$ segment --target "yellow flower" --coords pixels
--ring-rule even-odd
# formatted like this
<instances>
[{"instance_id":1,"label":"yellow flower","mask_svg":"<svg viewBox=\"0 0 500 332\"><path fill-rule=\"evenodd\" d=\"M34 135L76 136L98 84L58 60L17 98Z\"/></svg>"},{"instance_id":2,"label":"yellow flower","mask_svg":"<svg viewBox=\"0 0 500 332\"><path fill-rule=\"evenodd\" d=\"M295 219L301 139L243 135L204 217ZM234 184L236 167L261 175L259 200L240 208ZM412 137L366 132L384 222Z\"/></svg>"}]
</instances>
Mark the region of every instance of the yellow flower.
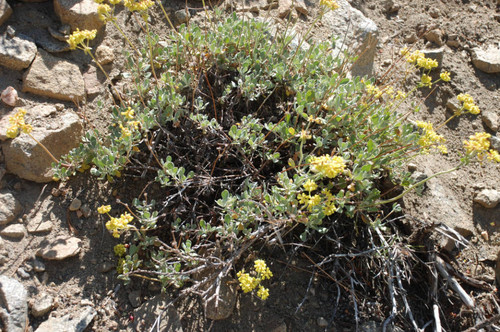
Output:
<instances>
[{"instance_id":1,"label":"yellow flower","mask_svg":"<svg viewBox=\"0 0 500 332\"><path fill-rule=\"evenodd\" d=\"M97 9L97 12L100 20L106 22L110 20L111 20L111 14L110 14L112 10L110 6L107 4L100 4Z\"/></svg>"},{"instance_id":2,"label":"yellow flower","mask_svg":"<svg viewBox=\"0 0 500 332\"><path fill-rule=\"evenodd\" d=\"M421 78L421 82L422 86L425 86L430 88L432 85L432 79L429 75L425 74L423 74Z\"/></svg>"},{"instance_id":3,"label":"yellow flower","mask_svg":"<svg viewBox=\"0 0 500 332\"><path fill-rule=\"evenodd\" d=\"M120 231L123 230L129 229L131 227L128 225L133 219L133 218L129 213L125 212L119 218L111 217L109 221L106 224L106 228L111 231L113 232L113 236L117 238L120 236Z\"/></svg>"},{"instance_id":4,"label":"yellow flower","mask_svg":"<svg viewBox=\"0 0 500 332\"><path fill-rule=\"evenodd\" d=\"M500 163L500 155L496 150L492 150L490 149L487 155L487 158L492 161L494 161L498 163Z\"/></svg>"},{"instance_id":5,"label":"yellow flower","mask_svg":"<svg viewBox=\"0 0 500 332\"><path fill-rule=\"evenodd\" d=\"M75 49L79 46L85 43L84 48L88 48L88 42L96 37L97 31L96 29L92 30L83 30L81 31L77 28L75 32L73 32L73 34L69 36L68 41L67 41L70 46L70 49L74 50Z\"/></svg>"},{"instance_id":6,"label":"yellow flower","mask_svg":"<svg viewBox=\"0 0 500 332\"><path fill-rule=\"evenodd\" d=\"M339 6L337 2L333 0L320 0L320 5L329 8L331 10L335 10L339 8Z\"/></svg>"},{"instance_id":7,"label":"yellow flower","mask_svg":"<svg viewBox=\"0 0 500 332\"><path fill-rule=\"evenodd\" d=\"M125 127L121 124L119 125L122 133L122 138L125 138L131 136L132 134L131 130L129 128Z\"/></svg>"},{"instance_id":8,"label":"yellow flower","mask_svg":"<svg viewBox=\"0 0 500 332\"><path fill-rule=\"evenodd\" d=\"M321 203L321 199L320 195L319 195L315 194L317 195L312 196L309 201L308 204L308 209L310 210L315 206L319 205Z\"/></svg>"},{"instance_id":9,"label":"yellow flower","mask_svg":"<svg viewBox=\"0 0 500 332\"><path fill-rule=\"evenodd\" d=\"M97 210L99 214L105 214L109 212L110 212L111 208L111 206L109 205L103 205L99 207L98 208Z\"/></svg>"},{"instance_id":10,"label":"yellow flower","mask_svg":"<svg viewBox=\"0 0 500 332\"><path fill-rule=\"evenodd\" d=\"M305 130L301 130L301 131L299 135L300 140L305 141L308 139L310 139L313 137Z\"/></svg>"},{"instance_id":11,"label":"yellow flower","mask_svg":"<svg viewBox=\"0 0 500 332\"><path fill-rule=\"evenodd\" d=\"M326 204L323 209L323 213L328 216L329 216L335 213L337 209L334 203L333 202L329 202L331 203Z\"/></svg>"},{"instance_id":12,"label":"yellow flower","mask_svg":"<svg viewBox=\"0 0 500 332\"><path fill-rule=\"evenodd\" d=\"M318 187L318 186L315 182L310 179L308 179L303 186L305 190L307 190L309 192L316 190Z\"/></svg>"},{"instance_id":13,"label":"yellow flower","mask_svg":"<svg viewBox=\"0 0 500 332\"><path fill-rule=\"evenodd\" d=\"M99 4L103 3L104 0L94 0L95 3Z\"/></svg>"},{"instance_id":14,"label":"yellow flower","mask_svg":"<svg viewBox=\"0 0 500 332\"><path fill-rule=\"evenodd\" d=\"M259 259L254 261L254 268L255 270L260 276L262 280L270 279L273 275L269 268L267 266L264 260Z\"/></svg>"},{"instance_id":15,"label":"yellow flower","mask_svg":"<svg viewBox=\"0 0 500 332\"><path fill-rule=\"evenodd\" d=\"M406 99L407 95L403 92L399 90L398 89L395 99L397 100L402 99Z\"/></svg>"},{"instance_id":16,"label":"yellow flower","mask_svg":"<svg viewBox=\"0 0 500 332\"><path fill-rule=\"evenodd\" d=\"M457 98L460 102L467 103L474 103L474 101L472 97L468 94L464 94L462 93L458 95Z\"/></svg>"},{"instance_id":17,"label":"yellow flower","mask_svg":"<svg viewBox=\"0 0 500 332\"><path fill-rule=\"evenodd\" d=\"M429 148L434 147L438 149L444 154L447 148L442 144L446 142L445 138L441 135L439 135L434 131L432 123L428 122L420 121L416 121L417 127L418 127L423 129L423 133L419 139L418 144L424 148L425 153Z\"/></svg>"},{"instance_id":18,"label":"yellow flower","mask_svg":"<svg viewBox=\"0 0 500 332\"><path fill-rule=\"evenodd\" d=\"M259 285L259 290L257 292L257 296L261 298L262 300L266 300L269 296L269 290L261 285Z\"/></svg>"},{"instance_id":19,"label":"yellow flower","mask_svg":"<svg viewBox=\"0 0 500 332\"><path fill-rule=\"evenodd\" d=\"M126 249L124 245L122 244L118 244L114 246L114 252L117 257L121 257L125 255L126 251Z\"/></svg>"},{"instance_id":20,"label":"yellow flower","mask_svg":"<svg viewBox=\"0 0 500 332\"><path fill-rule=\"evenodd\" d=\"M244 273L244 270L237 272L237 274L238 280L240 284L240 286L244 293L247 293L251 291L257 286L260 281L257 281L257 279L253 277L248 273Z\"/></svg>"},{"instance_id":21,"label":"yellow flower","mask_svg":"<svg viewBox=\"0 0 500 332\"><path fill-rule=\"evenodd\" d=\"M469 137L469 140L463 142L467 154L476 154L479 160L482 161L484 156L488 154L488 150L490 146L489 138L492 136L490 134L483 132L477 133ZM495 158L494 156L491 157Z\"/></svg>"},{"instance_id":22,"label":"yellow flower","mask_svg":"<svg viewBox=\"0 0 500 332\"><path fill-rule=\"evenodd\" d=\"M133 110L129 107L126 111L122 112L121 111L121 115L130 120L132 120L133 119L135 115L135 111Z\"/></svg>"},{"instance_id":23,"label":"yellow flower","mask_svg":"<svg viewBox=\"0 0 500 332\"><path fill-rule=\"evenodd\" d=\"M441 81L442 80L445 82L449 82L451 80L450 75L450 73L446 71L442 72L440 74Z\"/></svg>"},{"instance_id":24,"label":"yellow flower","mask_svg":"<svg viewBox=\"0 0 500 332\"><path fill-rule=\"evenodd\" d=\"M312 157L310 160L310 168L312 172L321 174L322 176L330 178L335 178L339 174L343 172L345 168L345 162L343 158L339 156L334 156L332 157L328 155L324 155L319 157Z\"/></svg>"},{"instance_id":25,"label":"yellow flower","mask_svg":"<svg viewBox=\"0 0 500 332\"><path fill-rule=\"evenodd\" d=\"M114 5L115 5L121 2L121 0L109 0L109 2Z\"/></svg>"},{"instance_id":26,"label":"yellow flower","mask_svg":"<svg viewBox=\"0 0 500 332\"><path fill-rule=\"evenodd\" d=\"M154 5L154 2L150 0L137 0L139 1L133 0L124 0L124 6L128 8L131 12L136 11L144 11Z\"/></svg>"},{"instance_id":27,"label":"yellow flower","mask_svg":"<svg viewBox=\"0 0 500 332\"><path fill-rule=\"evenodd\" d=\"M24 116L25 116L27 112L24 108L20 108L17 113L10 117L9 120L10 125L11 125L7 130L6 136L9 138L14 138L18 135L20 130L25 133L30 133L32 130L32 126L28 124L25 123L25 121Z\"/></svg>"}]
</instances>

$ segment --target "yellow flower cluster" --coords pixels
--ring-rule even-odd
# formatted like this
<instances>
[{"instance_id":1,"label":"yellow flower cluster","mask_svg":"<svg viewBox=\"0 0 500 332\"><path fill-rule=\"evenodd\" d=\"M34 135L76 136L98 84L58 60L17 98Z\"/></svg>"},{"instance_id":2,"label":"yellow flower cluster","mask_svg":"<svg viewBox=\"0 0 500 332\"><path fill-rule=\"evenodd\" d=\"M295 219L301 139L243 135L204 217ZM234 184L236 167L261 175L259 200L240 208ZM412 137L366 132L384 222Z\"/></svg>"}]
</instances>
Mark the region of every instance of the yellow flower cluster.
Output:
<instances>
[{"instance_id":1,"label":"yellow flower cluster","mask_svg":"<svg viewBox=\"0 0 500 332\"><path fill-rule=\"evenodd\" d=\"M446 71L442 72L441 71L440 76L441 80L445 82L449 82L451 80L450 73Z\"/></svg>"},{"instance_id":2,"label":"yellow flower cluster","mask_svg":"<svg viewBox=\"0 0 500 332\"><path fill-rule=\"evenodd\" d=\"M109 205L103 205L99 207L98 208L97 210L99 214L105 214L110 212L111 208L111 206Z\"/></svg>"},{"instance_id":3,"label":"yellow flower cluster","mask_svg":"<svg viewBox=\"0 0 500 332\"><path fill-rule=\"evenodd\" d=\"M88 47L88 42L96 37L97 33L97 29L91 30L84 30L80 31L77 27L76 31L74 31L72 35L70 35L67 42L72 50L76 49L78 46L83 45L83 49L87 49Z\"/></svg>"},{"instance_id":4,"label":"yellow flower cluster","mask_svg":"<svg viewBox=\"0 0 500 332\"><path fill-rule=\"evenodd\" d=\"M135 117L135 111L129 107L128 109L120 113L125 119L126 120L125 125L122 123L118 124L121 130L121 138L123 139L131 136L133 132L139 129L140 122L135 120L131 122Z\"/></svg>"},{"instance_id":5,"label":"yellow flower cluster","mask_svg":"<svg viewBox=\"0 0 500 332\"><path fill-rule=\"evenodd\" d=\"M136 11L145 11L154 5L154 2L151 0L137 0L139 1L133 0L124 0L124 6L128 8L131 12Z\"/></svg>"},{"instance_id":6,"label":"yellow flower cluster","mask_svg":"<svg viewBox=\"0 0 500 332\"><path fill-rule=\"evenodd\" d=\"M316 190L318 187L318 186L313 180L309 179L304 183L303 188L309 192Z\"/></svg>"},{"instance_id":7,"label":"yellow flower cluster","mask_svg":"<svg viewBox=\"0 0 500 332\"><path fill-rule=\"evenodd\" d=\"M491 161L500 162L500 155L497 151L490 149L490 140L491 135L482 131L481 133L477 133L469 137L469 141L464 141L464 147L468 155L469 154L476 154L479 160L482 161L485 156Z\"/></svg>"},{"instance_id":8,"label":"yellow flower cluster","mask_svg":"<svg viewBox=\"0 0 500 332\"><path fill-rule=\"evenodd\" d=\"M102 4L102 3L98 5L97 12L100 20L104 22L107 22L112 20L112 8L107 4Z\"/></svg>"},{"instance_id":9,"label":"yellow flower cluster","mask_svg":"<svg viewBox=\"0 0 500 332\"><path fill-rule=\"evenodd\" d=\"M472 97L468 94L464 94L460 93L457 97L458 100L463 103L462 108L457 112L462 115L462 111L465 110L470 113L476 115L480 113L480 108L476 105L475 105L473 97Z\"/></svg>"},{"instance_id":10,"label":"yellow flower cluster","mask_svg":"<svg viewBox=\"0 0 500 332\"><path fill-rule=\"evenodd\" d=\"M325 215L329 216L336 212L337 208L335 205L335 196L327 189L323 189L321 193L322 195L317 194L313 195L302 193L298 194L297 198L300 204L304 205L310 212L315 206L322 205L322 210Z\"/></svg>"},{"instance_id":11,"label":"yellow flower cluster","mask_svg":"<svg viewBox=\"0 0 500 332\"><path fill-rule=\"evenodd\" d=\"M339 8L339 6L337 2L333 0L320 0L320 5L328 8L332 10L335 10Z\"/></svg>"},{"instance_id":12,"label":"yellow flower cluster","mask_svg":"<svg viewBox=\"0 0 500 332\"><path fill-rule=\"evenodd\" d=\"M258 276L253 276L249 273L245 273L244 269L238 272L237 275L240 286L244 293L247 293L252 291L258 287L257 296L261 298L262 300L266 300L269 296L269 290L260 284L262 280L270 279L273 275L264 260L259 259L254 261L254 275L256 274Z\"/></svg>"},{"instance_id":13,"label":"yellow flower cluster","mask_svg":"<svg viewBox=\"0 0 500 332\"><path fill-rule=\"evenodd\" d=\"M345 170L346 165L344 159L339 156L334 156L324 155L317 157L312 157L309 162L311 171L315 173L319 173L322 177L334 178Z\"/></svg>"},{"instance_id":14,"label":"yellow flower cluster","mask_svg":"<svg viewBox=\"0 0 500 332\"><path fill-rule=\"evenodd\" d=\"M421 85L425 87L432 87L432 79L429 75L425 74L423 74L421 78Z\"/></svg>"},{"instance_id":15,"label":"yellow flower cluster","mask_svg":"<svg viewBox=\"0 0 500 332\"><path fill-rule=\"evenodd\" d=\"M121 257L125 255L126 251L126 249L124 245L122 244L118 244L114 246L114 252L117 257Z\"/></svg>"},{"instance_id":16,"label":"yellow flower cluster","mask_svg":"<svg viewBox=\"0 0 500 332\"><path fill-rule=\"evenodd\" d=\"M418 144L424 148L424 152L428 152L429 148L434 147L438 149L441 153L446 154L448 150L444 144L446 142L445 138L441 135L439 135L434 131L432 123L428 122L421 121L417 121L417 127L423 129L423 133L419 139Z\"/></svg>"},{"instance_id":17,"label":"yellow flower cluster","mask_svg":"<svg viewBox=\"0 0 500 332\"><path fill-rule=\"evenodd\" d=\"M6 135L7 137L12 139L16 137L19 133L20 130L25 133L30 133L32 130L32 126L28 124L25 123L25 121L24 116L25 116L27 112L26 110L21 108L22 109L19 109L17 113L9 118L10 127L7 130Z\"/></svg>"},{"instance_id":18,"label":"yellow flower cluster","mask_svg":"<svg viewBox=\"0 0 500 332\"><path fill-rule=\"evenodd\" d=\"M119 218L111 217L110 216L110 220L106 223L106 228L111 231L113 232L113 236L117 239L120 235L120 231L123 230L129 229L130 227L128 224L133 221L133 216L131 216L128 212L124 212Z\"/></svg>"}]
</instances>

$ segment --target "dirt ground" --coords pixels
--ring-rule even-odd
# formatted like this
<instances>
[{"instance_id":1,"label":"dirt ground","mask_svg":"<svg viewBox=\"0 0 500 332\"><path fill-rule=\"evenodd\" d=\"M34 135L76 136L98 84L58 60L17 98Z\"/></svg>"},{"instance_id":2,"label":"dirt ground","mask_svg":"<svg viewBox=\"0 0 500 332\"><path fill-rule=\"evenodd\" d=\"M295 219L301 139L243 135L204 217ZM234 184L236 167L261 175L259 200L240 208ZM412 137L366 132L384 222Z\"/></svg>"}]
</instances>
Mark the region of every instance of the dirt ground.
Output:
<instances>
[{"instance_id":1,"label":"dirt ground","mask_svg":"<svg viewBox=\"0 0 500 332\"><path fill-rule=\"evenodd\" d=\"M13 192L23 205L22 220L40 220L48 215L54 224L52 230L46 234L25 236L21 241L5 240L7 262L0 269L0 273L14 276L19 267L27 266L42 243L72 233L83 241L82 252L76 257L58 262L46 262L46 272L32 274L32 278L21 280L32 298L43 292L51 294L57 299L57 306L51 315L60 316L76 311L85 304L91 303L99 312L87 331L124 330L133 323L133 309L128 297L131 292L139 289L141 300L145 301L159 292L158 286L138 279L125 287L117 278L115 270L105 271L117 261L111 249L117 242L107 231L101 218L95 212L88 218L79 218L67 209L71 201L77 197L94 211L101 204L132 196L143 189L121 180L111 185L100 182L86 173L77 176L62 187L57 183L40 185L6 174L3 187ZM471 64L470 51L473 47L500 43L500 7L496 1L463 1L399 0L386 7L392 1L354 0L350 3L376 23L380 34L375 66L379 80L383 79L385 71L393 67L401 49L405 45L418 49L433 49L439 46L425 40L422 33L436 28L441 30L444 52L442 68L452 73L452 81L446 88L437 88L420 106L421 110L413 118L440 124L451 115L446 109L446 101L461 92L471 94L483 112L488 111L500 115L500 75L482 73ZM258 253L268 258L275 277L270 287L272 295L264 304L254 297L239 294L235 310L229 319L213 322L204 318L199 300L188 298L176 303L185 331L354 331L352 299L343 296L338 306L339 284L312 266L306 255L285 253L277 248L257 248ZM404 201L404 213L428 223L449 223L450 227L463 227L465 236L470 242L468 248L444 250L445 243L437 239L438 248L458 270L470 277L483 281L495 288L495 266L500 244L500 207L485 209L472 203L474 195L480 188L500 189L500 165L473 163L466 168L430 181L422 195L410 194ZM413 161L419 171L428 175L454 166L463 140L480 130L500 137L485 126L480 116L467 115L450 122L439 131L448 139L449 155L424 155ZM41 24L59 27L51 2L33 3L10 1L15 14L8 22L23 34L34 35ZM85 128L105 128L107 114L96 111L97 100L102 100L105 105L110 103L110 92L104 86L101 93L84 105L65 104L86 119ZM387 314L386 308L375 301L364 306L373 308L363 316L360 325L368 331L374 331L374 325L380 326ZM469 317L455 297L443 314L453 315L454 325L446 327L450 331L463 329L471 324ZM0 90L10 85L21 91L23 73L0 68ZM125 46L116 29L108 25L95 44L104 43L116 50ZM495 292L469 287L468 291L482 304L494 306L496 296ZM92 61L80 52L67 52L59 55L78 64L83 73ZM26 107L56 101L20 92L20 98ZM127 33L136 37L138 29L123 12L118 15ZM299 32L314 20L315 8L309 16L300 15L298 19ZM165 31L166 25L159 15L153 14L152 23L157 32ZM123 57L104 69L117 73L124 69ZM167 1L166 5L174 10L186 8L185 1ZM34 329L48 317L36 318L30 317L30 326ZM190 1L188 5L194 14L202 7L199 1ZM64 195L56 197L51 194L54 188L64 189ZM417 92L414 100L421 100L428 92ZM10 108L2 104L0 114L5 115ZM324 38L319 24L316 38ZM375 297L374 293L367 296L368 302ZM331 324L326 328L323 321Z\"/></svg>"}]
</instances>

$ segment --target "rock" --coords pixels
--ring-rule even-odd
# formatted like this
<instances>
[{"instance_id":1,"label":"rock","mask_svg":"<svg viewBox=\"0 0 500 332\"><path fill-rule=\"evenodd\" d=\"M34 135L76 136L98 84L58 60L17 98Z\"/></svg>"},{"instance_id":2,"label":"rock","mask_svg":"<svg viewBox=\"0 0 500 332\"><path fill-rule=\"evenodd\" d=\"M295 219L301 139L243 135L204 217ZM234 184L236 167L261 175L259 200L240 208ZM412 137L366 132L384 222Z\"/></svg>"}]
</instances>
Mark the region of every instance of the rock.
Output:
<instances>
[{"instance_id":1,"label":"rock","mask_svg":"<svg viewBox=\"0 0 500 332\"><path fill-rule=\"evenodd\" d=\"M48 221L40 222L31 222L27 225L27 229L28 233L32 234L36 234L49 232L52 230L53 226L52 222L49 219Z\"/></svg>"},{"instance_id":2,"label":"rock","mask_svg":"<svg viewBox=\"0 0 500 332\"><path fill-rule=\"evenodd\" d=\"M1 231L0 230L0 235L10 238L15 239L21 239L25 236L26 232L26 228L21 224L14 224L8 226Z\"/></svg>"},{"instance_id":3,"label":"rock","mask_svg":"<svg viewBox=\"0 0 500 332\"><path fill-rule=\"evenodd\" d=\"M408 171L412 173L416 171L418 168L417 164L413 163L408 163L407 167Z\"/></svg>"},{"instance_id":4,"label":"rock","mask_svg":"<svg viewBox=\"0 0 500 332\"><path fill-rule=\"evenodd\" d=\"M422 50L422 52L425 56L427 58L433 59L437 61L438 63L438 67L433 69L439 69L442 67L444 51L444 48L438 48L436 49L430 49Z\"/></svg>"},{"instance_id":5,"label":"rock","mask_svg":"<svg viewBox=\"0 0 500 332\"><path fill-rule=\"evenodd\" d=\"M1 100L6 104L10 106L15 106L19 98L18 99L18 94L16 90L11 86L8 86L7 88L3 90L0 96Z\"/></svg>"},{"instance_id":6,"label":"rock","mask_svg":"<svg viewBox=\"0 0 500 332\"><path fill-rule=\"evenodd\" d=\"M36 258L33 262L33 268L35 272L44 272L46 268L44 264L44 263L37 259Z\"/></svg>"},{"instance_id":7,"label":"rock","mask_svg":"<svg viewBox=\"0 0 500 332\"><path fill-rule=\"evenodd\" d=\"M352 76L372 76L374 73L374 58L376 51L376 47L378 40L378 29L374 22L363 15L359 10L352 8L346 0L338 0L339 8L333 11L329 11L322 17L322 22L325 27L330 29L333 35L342 38L343 42L336 43L335 47L334 54L341 54L346 50L353 52L353 54L359 55L357 61L352 65L351 70Z\"/></svg>"},{"instance_id":8,"label":"rock","mask_svg":"<svg viewBox=\"0 0 500 332\"><path fill-rule=\"evenodd\" d=\"M21 267L19 268L18 268L16 272L19 277L23 279L27 279L31 277L29 273L25 271L26 270Z\"/></svg>"},{"instance_id":9,"label":"rock","mask_svg":"<svg viewBox=\"0 0 500 332\"><path fill-rule=\"evenodd\" d=\"M113 62L115 58L114 54L113 49L105 45L101 45L96 49L96 53L95 55L97 60L101 65L105 65Z\"/></svg>"},{"instance_id":10,"label":"rock","mask_svg":"<svg viewBox=\"0 0 500 332\"><path fill-rule=\"evenodd\" d=\"M133 314L134 318L133 327L129 327L126 331L151 331L151 330L163 332L181 332L183 331L179 315L171 300L167 294L161 294L144 303L138 308L134 310ZM153 326L158 319L159 324L153 330Z\"/></svg>"},{"instance_id":11,"label":"rock","mask_svg":"<svg viewBox=\"0 0 500 332\"><path fill-rule=\"evenodd\" d=\"M303 0L294 0L294 7L297 12L303 15L309 16L309 11L306 5Z\"/></svg>"},{"instance_id":12,"label":"rock","mask_svg":"<svg viewBox=\"0 0 500 332\"><path fill-rule=\"evenodd\" d=\"M448 35L448 39L446 42L447 45L451 47L456 47L456 48L460 46L461 44L459 39L458 34L450 34Z\"/></svg>"},{"instance_id":13,"label":"rock","mask_svg":"<svg viewBox=\"0 0 500 332\"><path fill-rule=\"evenodd\" d=\"M54 0L54 10L60 19L62 23L67 24L74 30L78 29L83 30L88 30L99 29L105 24L99 18L97 11L98 4L91 0Z\"/></svg>"},{"instance_id":14,"label":"rock","mask_svg":"<svg viewBox=\"0 0 500 332\"><path fill-rule=\"evenodd\" d=\"M208 301L204 303L205 314L206 318L213 320L220 320L228 318L232 313L234 309L236 303L237 293L236 288L236 284L233 279L228 276L221 279L219 294L219 299L217 305L215 297ZM208 298L215 294L215 288L211 288L207 297Z\"/></svg>"},{"instance_id":15,"label":"rock","mask_svg":"<svg viewBox=\"0 0 500 332\"><path fill-rule=\"evenodd\" d=\"M279 0L278 14L277 14L279 18L283 19L287 17L291 13L292 7L292 0Z\"/></svg>"},{"instance_id":16,"label":"rock","mask_svg":"<svg viewBox=\"0 0 500 332\"><path fill-rule=\"evenodd\" d=\"M401 7L400 5L396 3L392 0L385 0L383 3L383 11L390 14L393 13L398 12Z\"/></svg>"},{"instance_id":17,"label":"rock","mask_svg":"<svg viewBox=\"0 0 500 332\"><path fill-rule=\"evenodd\" d=\"M68 101L81 101L85 95L85 87L82 75L77 65L68 61L55 57L40 49L34 61L24 78L23 87L23 92L28 92L47 97Z\"/></svg>"},{"instance_id":18,"label":"rock","mask_svg":"<svg viewBox=\"0 0 500 332\"><path fill-rule=\"evenodd\" d=\"M461 107L457 100L455 98L451 98L447 100L446 104L446 108L452 112L453 113L457 112Z\"/></svg>"},{"instance_id":19,"label":"rock","mask_svg":"<svg viewBox=\"0 0 500 332\"><path fill-rule=\"evenodd\" d=\"M9 5L6 0L0 0L0 25L1 25L11 16L12 12L13 12L11 7Z\"/></svg>"},{"instance_id":20,"label":"rock","mask_svg":"<svg viewBox=\"0 0 500 332\"><path fill-rule=\"evenodd\" d=\"M0 38L0 65L1 65L13 70L21 70L29 67L35 57L37 51L37 47L32 39L26 36L22 35L11 37L4 33Z\"/></svg>"},{"instance_id":21,"label":"rock","mask_svg":"<svg viewBox=\"0 0 500 332\"><path fill-rule=\"evenodd\" d=\"M58 53L70 51L70 48L69 43L54 39L49 33L40 33L37 35L36 44L40 47L41 47L46 51L50 53Z\"/></svg>"},{"instance_id":22,"label":"rock","mask_svg":"<svg viewBox=\"0 0 500 332\"><path fill-rule=\"evenodd\" d=\"M424 34L424 38L429 41L439 46L441 46L444 44L443 39L443 32L439 29L433 29Z\"/></svg>"},{"instance_id":23,"label":"rock","mask_svg":"<svg viewBox=\"0 0 500 332\"><path fill-rule=\"evenodd\" d=\"M49 34L54 38L59 41L63 42L67 44L67 39L68 41L70 29L66 31L68 31L68 33L64 33L59 30L54 29L54 28L49 26L48 29ZM64 25L67 26L69 25Z\"/></svg>"},{"instance_id":24,"label":"rock","mask_svg":"<svg viewBox=\"0 0 500 332\"><path fill-rule=\"evenodd\" d=\"M49 317L49 319L41 324L40 325L35 332L52 332L56 331L67 332L83 332L94 318L97 314L96 310L92 307L86 307L77 317L73 318L71 313L61 317Z\"/></svg>"},{"instance_id":25,"label":"rock","mask_svg":"<svg viewBox=\"0 0 500 332\"><path fill-rule=\"evenodd\" d=\"M496 190L488 189L484 189L478 193L474 199L474 203L475 202L486 208L494 208L500 201L500 192Z\"/></svg>"},{"instance_id":26,"label":"rock","mask_svg":"<svg viewBox=\"0 0 500 332\"><path fill-rule=\"evenodd\" d=\"M31 306L31 312L34 317L40 317L44 315L49 312L52 308L54 303L54 298L50 295L45 293L41 293Z\"/></svg>"},{"instance_id":27,"label":"rock","mask_svg":"<svg viewBox=\"0 0 500 332\"><path fill-rule=\"evenodd\" d=\"M91 65L88 69L83 75L84 82L87 95L91 97L104 92L103 84L106 80L106 78L96 67Z\"/></svg>"},{"instance_id":28,"label":"rock","mask_svg":"<svg viewBox=\"0 0 500 332\"><path fill-rule=\"evenodd\" d=\"M482 112L482 119L485 125L493 131L495 132L498 131L499 127L499 122L500 120L498 114L490 111L488 112Z\"/></svg>"},{"instance_id":29,"label":"rock","mask_svg":"<svg viewBox=\"0 0 500 332\"><path fill-rule=\"evenodd\" d=\"M81 208L82 202L78 198L74 198L71 202L70 207L69 205L69 210L72 211L76 211Z\"/></svg>"},{"instance_id":30,"label":"rock","mask_svg":"<svg viewBox=\"0 0 500 332\"><path fill-rule=\"evenodd\" d=\"M174 12L174 21L176 25L187 24L189 21L191 17L191 16L188 10L186 9L182 9Z\"/></svg>"},{"instance_id":31,"label":"rock","mask_svg":"<svg viewBox=\"0 0 500 332\"><path fill-rule=\"evenodd\" d=\"M82 213L83 217L87 218L91 216L92 211L88 205L86 204L84 205L80 208L80 210Z\"/></svg>"},{"instance_id":32,"label":"rock","mask_svg":"<svg viewBox=\"0 0 500 332\"><path fill-rule=\"evenodd\" d=\"M36 106L29 110L26 116L27 122L33 126L32 136L45 146L52 154L56 159L68 152L79 144L83 129L80 119L75 113L69 110L57 112L54 106L41 104ZM54 161L40 145L28 135L22 133L14 139L8 140L1 145L6 158L6 170L24 179L41 183L52 181L53 171L51 165ZM4 134L8 125L8 118L5 122L0 119L0 140L6 139Z\"/></svg>"},{"instance_id":33,"label":"rock","mask_svg":"<svg viewBox=\"0 0 500 332\"><path fill-rule=\"evenodd\" d=\"M441 14L440 10L437 8L433 6L432 5L429 11L429 15L433 18L439 18L439 17Z\"/></svg>"},{"instance_id":34,"label":"rock","mask_svg":"<svg viewBox=\"0 0 500 332\"><path fill-rule=\"evenodd\" d=\"M4 193L0 193L0 225L4 225L9 223L14 220L17 215L21 212L21 206L19 202L12 194L7 192L2 192Z\"/></svg>"},{"instance_id":35,"label":"rock","mask_svg":"<svg viewBox=\"0 0 500 332\"><path fill-rule=\"evenodd\" d=\"M4 249L5 247L5 243L3 239L3 238L0 237L0 251Z\"/></svg>"},{"instance_id":36,"label":"rock","mask_svg":"<svg viewBox=\"0 0 500 332\"><path fill-rule=\"evenodd\" d=\"M498 152L500 152L500 138L495 136L491 136L490 139L490 144L491 148L497 151Z\"/></svg>"},{"instance_id":37,"label":"rock","mask_svg":"<svg viewBox=\"0 0 500 332\"><path fill-rule=\"evenodd\" d=\"M81 240L75 237L60 237L49 243L46 243L38 250L36 254L41 257L48 260L62 260L76 255L80 252L81 248Z\"/></svg>"},{"instance_id":38,"label":"rock","mask_svg":"<svg viewBox=\"0 0 500 332\"><path fill-rule=\"evenodd\" d=\"M486 73L500 73L500 48L491 46L485 50L478 48L473 48L471 52L472 60L473 63L476 68Z\"/></svg>"},{"instance_id":39,"label":"rock","mask_svg":"<svg viewBox=\"0 0 500 332\"><path fill-rule=\"evenodd\" d=\"M128 294L128 298L132 306L132 307L137 308L141 305L141 292L140 290L137 290L133 291Z\"/></svg>"},{"instance_id":40,"label":"rock","mask_svg":"<svg viewBox=\"0 0 500 332\"><path fill-rule=\"evenodd\" d=\"M323 317L319 317L317 320L317 325L322 328L326 328L328 325L328 321Z\"/></svg>"},{"instance_id":41,"label":"rock","mask_svg":"<svg viewBox=\"0 0 500 332\"><path fill-rule=\"evenodd\" d=\"M27 301L27 292L22 284L16 280L3 275L0 278L0 319L2 319L4 331L15 332L25 332L26 328L28 308Z\"/></svg>"}]
</instances>

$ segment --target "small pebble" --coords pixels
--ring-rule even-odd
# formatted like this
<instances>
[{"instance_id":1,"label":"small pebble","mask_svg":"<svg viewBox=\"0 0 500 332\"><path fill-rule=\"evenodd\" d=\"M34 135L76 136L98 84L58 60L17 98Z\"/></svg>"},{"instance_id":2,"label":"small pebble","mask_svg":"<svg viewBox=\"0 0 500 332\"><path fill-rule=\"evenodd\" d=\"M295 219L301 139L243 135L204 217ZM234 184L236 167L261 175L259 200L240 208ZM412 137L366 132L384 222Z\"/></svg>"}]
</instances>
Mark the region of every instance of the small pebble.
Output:
<instances>
[{"instance_id":1,"label":"small pebble","mask_svg":"<svg viewBox=\"0 0 500 332\"><path fill-rule=\"evenodd\" d=\"M46 268L43 262L40 261L36 259L36 260L33 261L33 267L36 273L37 272L44 272Z\"/></svg>"},{"instance_id":2,"label":"small pebble","mask_svg":"<svg viewBox=\"0 0 500 332\"><path fill-rule=\"evenodd\" d=\"M17 272L18 276L22 278L22 279L26 279L30 278L30 274L27 272L21 267L19 268L18 268Z\"/></svg>"},{"instance_id":3,"label":"small pebble","mask_svg":"<svg viewBox=\"0 0 500 332\"><path fill-rule=\"evenodd\" d=\"M324 328L328 326L328 321L323 317L319 317L317 320L317 325L320 327Z\"/></svg>"},{"instance_id":4,"label":"small pebble","mask_svg":"<svg viewBox=\"0 0 500 332\"><path fill-rule=\"evenodd\" d=\"M69 207L69 210L72 211L76 211L81 208L82 202L78 198L74 198L76 199L73 199Z\"/></svg>"}]
</instances>

